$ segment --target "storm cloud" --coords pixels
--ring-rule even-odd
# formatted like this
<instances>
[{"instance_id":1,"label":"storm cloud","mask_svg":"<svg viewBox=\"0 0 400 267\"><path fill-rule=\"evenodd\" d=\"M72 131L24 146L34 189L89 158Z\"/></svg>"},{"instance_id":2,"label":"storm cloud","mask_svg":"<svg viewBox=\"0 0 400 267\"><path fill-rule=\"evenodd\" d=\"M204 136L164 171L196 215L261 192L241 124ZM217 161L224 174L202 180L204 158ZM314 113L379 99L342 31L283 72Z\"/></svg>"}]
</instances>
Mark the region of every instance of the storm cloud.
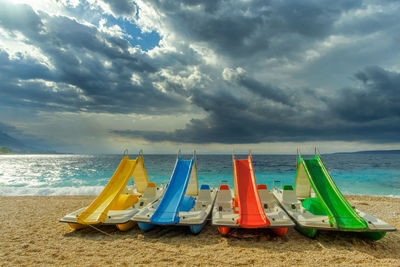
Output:
<instances>
[{"instance_id":1,"label":"storm cloud","mask_svg":"<svg viewBox=\"0 0 400 267\"><path fill-rule=\"evenodd\" d=\"M262 56L271 57L293 57L313 41L322 39L330 35L334 29L334 25L342 14L361 7L363 3L362 1L337 1L333 3L329 1L233 1L165 1L154 0L146 2L165 17L165 23L179 34L189 37L192 41L204 42L218 53L223 54L231 58L240 57Z\"/></svg>"},{"instance_id":2,"label":"storm cloud","mask_svg":"<svg viewBox=\"0 0 400 267\"><path fill-rule=\"evenodd\" d=\"M213 95L206 95L200 92L194 92L192 99L193 104L201 107L208 112L207 118L193 120L183 129L179 129L173 132L120 130L113 132L122 136L140 137L153 142L166 141L196 143L208 143L212 140L213 142L230 144L241 143L253 143L287 141L299 142L304 141L353 141L376 142L400 142L400 73L393 73L377 67L369 67L353 75L360 83L360 88L344 88L337 91L341 92L334 97L328 98L324 95L309 97L306 92L293 97L293 105L278 105L283 103L280 99L284 97L282 92L279 98L270 93L271 88L262 85L253 81L245 83L240 79L233 80L240 86L245 88L256 95L260 95L259 90L255 91L254 86L269 97L256 99L236 97L234 95L225 93ZM314 101L325 104L322 109L313 104ZM307 97L310 101L305 106L300 103L306 103ZM274 88L276 92L284 91ZM287 99L292 99L288 94Z\"/></svg>"},{"instance_id":3,"label":"storm cloud","mask_svg":"<svg viewBox=\"0 0 400 267\"><path fill-rule=\"evenodd\" d=\"M48 113L93 114L145 117L155 125L143 127L134 120L117 128L111 126L103 132L104 138L123 138L127 140L145 140L150 142L243 144L269 142L354 141L379 144L400 142L400 80L399 57L394 51L399 48L399 36L400 3L393 1L376 2L367 0L353 1L239 1L177 1L83 1L75 5L59 3L54 10L28 4L0 2L0 108L29 112L40 118ZM139 43L151 42L149 32L159 37L158 43L145 49ZM171 123L156 125L162 116L169 116ZM3 115L0 120L12 125Z\"/></svg>"},{"instance_id":4,"label":"storm cloud","mask_svg":"<svg viewBox=\"0 0 400 267\"><path fill-rule=\"evenodd\" d=\"M30 54L18 53L11 58L7 52L0 49L2 88L1 92L3 104L22 105L28 106L34 110L82 111L95 112L126 113L138 112L151 113L163 112L167 110L171 112L184 105L179 95L165 93L154 87L152 83L152 79L162 79L156 75L160 68L154 65L147 55L138 50L129 51L131 45L126 39L100 31L96 27L82 24L75 20L64 16L51 16L41 12L36 13L32 8L26 5L13 5L5 3L0 3L0 25L11 37L19 33L29 39L24 42L32 46L37 47L47 60L41 63ZM141 79L132 82L132 75ZM20 21L20 16L25 17ZM15 11L18 16L13 15Z\"/></svg>"},{"instance_id":5,"label":"storm cloud","mask_svg":"<svg viewBox=\"0 0 400 267\"><path fill-rule=\"evenodd\" d=\"M387 119L388 120L395 119L400 117L400 73L385 70L376 66L372 66L358 72L354 76L360 83L359 88L346 88L341 90L338 98L333 102L328 102L332 109L333 113L337 115L343 120L360 123Z\"/></svg>"}]
</instances>

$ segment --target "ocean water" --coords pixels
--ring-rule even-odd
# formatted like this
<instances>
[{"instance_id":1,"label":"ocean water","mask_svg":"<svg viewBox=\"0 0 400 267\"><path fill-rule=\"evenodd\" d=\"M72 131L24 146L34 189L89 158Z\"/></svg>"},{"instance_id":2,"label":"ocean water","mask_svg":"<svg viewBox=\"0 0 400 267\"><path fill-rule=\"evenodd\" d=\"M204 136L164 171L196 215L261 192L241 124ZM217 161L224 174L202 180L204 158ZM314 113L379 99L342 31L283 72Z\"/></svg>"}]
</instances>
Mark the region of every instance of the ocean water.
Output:
<instances>
[{"instance_id":1,"label":"ocean water","mask_svg":"<svg viewBox=\"0 0 400 267\"><path fill-rule=\"evenodd\" d=\"M123 155L0 155L0 195L97 195L112 176ZM400 197L400 154L391 154L382 155L372 154L328 154L321 157L339 189L345 194L391 196ZM253 155L253 162L257 184L265 183L271 190L274 180L279 180L284 184L294 184L296 172L296 155ZM208 184L216 187L222 182L233 186L232 155L197 155L198 167L197 171L199 184ZM159 183L167 183L173 170L177 155L144 155L145 167L151 181ZM246 155L237 155L238 158L246 158ZM183 157L189 159L192 155L183 155Z\"/></svg>"}]
</instances>

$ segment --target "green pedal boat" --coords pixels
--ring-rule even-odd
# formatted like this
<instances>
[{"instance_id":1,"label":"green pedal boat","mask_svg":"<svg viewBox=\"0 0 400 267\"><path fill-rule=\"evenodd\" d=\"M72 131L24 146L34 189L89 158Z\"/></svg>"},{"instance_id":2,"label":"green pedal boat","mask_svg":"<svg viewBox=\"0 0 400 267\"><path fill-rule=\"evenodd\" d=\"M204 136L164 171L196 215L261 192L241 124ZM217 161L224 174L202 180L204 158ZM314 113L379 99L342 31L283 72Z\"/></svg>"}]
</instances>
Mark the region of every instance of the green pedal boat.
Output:
<instances>
[{"instance_id":1,"label":"green pedal boat","mask_svg":"<svg viewBox=\"0 0 400 267\"><path fill-rule=\"evenodd\" d=\"M351 206L336 186L324 165L319 155L315 155L314 158L306 159L298 154L297 165L296 183L294 190L291 185L277 186L278 181L274 182L273 194L282 207L295 222L297 230L303 234L312 238L316 236L318 230L331 230L338 231L355 232L374 240L378 240L384 237L387 231L396 231L396 229L387 223L371 215L365 213Z\"/></svg>"}]
</instances>

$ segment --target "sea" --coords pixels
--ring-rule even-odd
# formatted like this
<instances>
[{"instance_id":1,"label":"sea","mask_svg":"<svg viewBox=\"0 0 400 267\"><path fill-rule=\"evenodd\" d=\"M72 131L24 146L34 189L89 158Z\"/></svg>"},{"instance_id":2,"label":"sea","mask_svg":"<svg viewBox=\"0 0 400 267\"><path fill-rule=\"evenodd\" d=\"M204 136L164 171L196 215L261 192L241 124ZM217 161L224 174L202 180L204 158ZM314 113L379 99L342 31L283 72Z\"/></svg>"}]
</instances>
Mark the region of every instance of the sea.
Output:
<instances>
[{"instance_id":1,"label":"sea","mask_svg":"<svg viewBox=\"0 0 400 267\"><path fill-rule=\"evenodd\" d=\"M0 155L0 196L25 196L29 195L38 196L69 195L98 195L112 176L122 158L122 155L87 155L65 154L52 154L50 155ZM327 154L321 156L334 181L343 194L381 196L400 197L400 154L353 154ZM270 190L274 183L289 184L294 185L296 173L296 155L260 155L256 154L252 156L255 175L258 184L266 184ZM222 183L233 186L233 178L232 155L197 155L197 170L198 184L208 184L213 187L217 187ZM151 181L159 184L168 183L173 170L177 155L144 155L145 168ZM185 159L190 159L193 155L181 155ZM239 158L245 159L248 155L235 155Z\"/></svg>"}]
</instances>

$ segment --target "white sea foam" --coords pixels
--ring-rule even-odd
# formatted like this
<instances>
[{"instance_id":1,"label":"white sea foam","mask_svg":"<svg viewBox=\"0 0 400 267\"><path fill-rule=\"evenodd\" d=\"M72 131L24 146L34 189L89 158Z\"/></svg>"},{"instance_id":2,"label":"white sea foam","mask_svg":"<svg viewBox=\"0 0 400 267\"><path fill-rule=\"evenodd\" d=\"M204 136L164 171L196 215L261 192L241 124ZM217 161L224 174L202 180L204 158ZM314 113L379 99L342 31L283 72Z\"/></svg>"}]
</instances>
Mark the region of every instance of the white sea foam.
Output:
<instances>
[{"instance_id":1,"label":"white sea foam","mask_svg":"<svg viewBox=\"0 0 400 267\"><path fill-rule=\"evenodd\" d=\"M103 190L104 186L91 186L69 187L44 187L40 188L34 187L6 187L2 186L4 187L0 187L0 196L64 196L87 195L94 196L99 194ZM396 198L400 198L400 195L395 195L391 194L387 195L381 194L358 194L346 192L345 195L367 196L386 197Z\"/></svg>"},{"instance_id":2,"label":"white sea foam","mask_svg":"<svg viewBox=\"0 0 400 267\"><path fill-rule=\"evenodd\" d=\"M342 192L343 195L361 196L365 196L382 197L399 198L400 198L400 195L386 194L388 195L382 194L366 194L356 193L346 192Z\"/></svg>"},{"instance_id":3,"label":"white sea foam","mask_svg":"<svg viewBox=\"0 0 400 267\"><path fill-rule=\"evenodd\" d=\"M361 196L368 196L383 197L398 198L400 198L400 195L395 195L391 194L387 195L382 194L376 195L366 195L362 194L364 195L358 194L354 194L352 195Z\"/></svg>"},{"instance_id":4,"label":"white sea foam","mask_svg":"<svg viewBox=\"0 0 400 267\"><path fill-rule=\"evenodd\" d=\"M31 187L0 187L0 196L61 196L84 195L98 195L105 186L82 186L80 187L43 187L39 188Z\"/></svg>"}]
</instances>

